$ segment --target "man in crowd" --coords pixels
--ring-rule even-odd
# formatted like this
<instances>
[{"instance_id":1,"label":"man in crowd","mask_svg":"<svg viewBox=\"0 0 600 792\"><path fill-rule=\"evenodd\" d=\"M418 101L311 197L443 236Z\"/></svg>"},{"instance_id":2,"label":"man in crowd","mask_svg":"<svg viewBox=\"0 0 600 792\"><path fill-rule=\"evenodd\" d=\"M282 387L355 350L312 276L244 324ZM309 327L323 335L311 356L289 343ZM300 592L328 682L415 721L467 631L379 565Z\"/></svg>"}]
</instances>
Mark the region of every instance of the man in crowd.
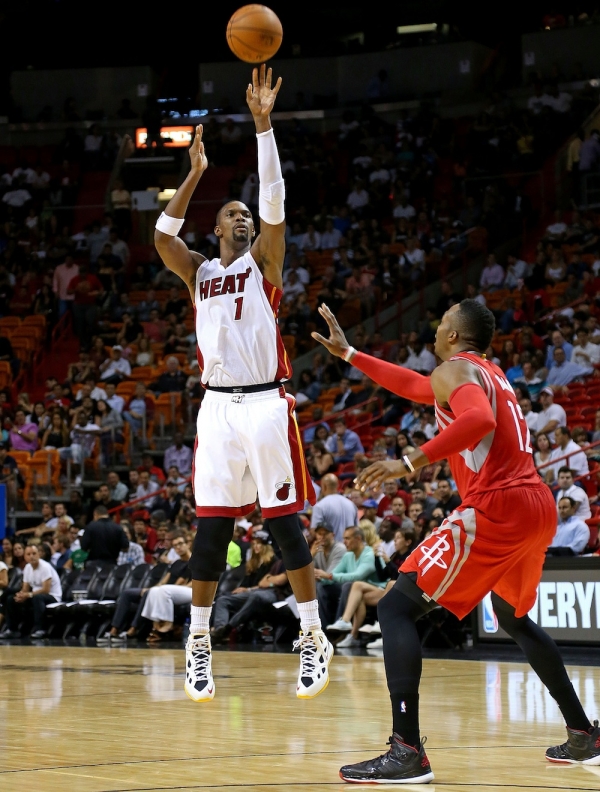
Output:
<instances>
[{"instance_id":1,"label":"man in crowd","mask_svg":"<svg viewBox=\"0 0 600 792\"><path fill-rule=\"evenodd\" d=\"M180 368L178 358L171 356L166 359L166 371L161 374L155 382L150 385L150 389L158 396L163 393L182 392L185 388L187 380L187 376Z\"/></svg>"},{"instance_id":2,"label":"man in crowd","mask_svg":"<svg viewBox=\"0 0 600 792\"><path fill-rule=\"evenodd\" d=\"M321 496L313 508L311 518L311 526L314 530L320 525L325 524L331 527L336 542L341 542L345 531L348 526L357 525L357 507L352 501L339 493L339 481L336 475L331 472L323 476L321 480Z\"/></svg>"},{"instance_id":3,"label":"man in crowd","mask_svg":"<svg viewBox=\"0 0 600 792\"><path fill-rule=\"evenodd\" d=\"M575 502L575 516L584 521L592 517L591 510L588 496L583 488L574 483L574 472L564 463L558 470L557 481L558 485L558 489L556 493L557 509L560 498L568 497Z\"/></svg>"},{"instance_id":4,"label":"man in crowd","mask_svg":"<svg viewBox=\"0 0 600 792\"><path fill-rule=\"evenodd\" d=\"M333 570L341 560L346 551L346 547L342 541L336 541L333 526L326 522L322 521L315 528L315 539L311 547L311 552L315 569L320 569L327 573Z\"/></svg>"},{"instance_id":5,"label":"man in crowd","mask_svg":"<svg viewBox=\"0 0 600 792\"><path fill-rule=\"evenodd\" d=\"M33 626L30 638L39 639L45 637L44 618L47 605L62 601L62 588L58 574L52 565L40 557L37 545L28 545L25 550L25 557L26 565L23 572L23 581L20 591L8 597L6 604L6 624L7 628L2 634L2 639L15 638L21 638L21 625L33 618Z\"/></svg>"},{"instance_id":6,"label":"man in crowd","mask_svg":"<svg viewBox=\"0 0 600 792\"><path fill-rule=\"evenodd\" d=\"M583 520L575 516L576 503L571 497L564 497L559 500L558 505L559 518L556 533L547 551L549 555L559 554L566 549L568 555L580 555L588 544L590 536L589 528Z\"/></svg>"},{"instance_id":7,"label":"man in crowd","mask_svg":"<svg viewBox=\"0 0 600 792\"><path fill-rule=\"evenodd\" d=\"M346 422L343 417L337 417L333 423L334 433L327 440L325 445L327 450L332 454L336 463L352 462L356 453L364 453L364 449L360 439L357 433L347 428Z\"/></svg>"},{"instance_id":8,"label":"man in crowd","mask_svg":"<svg viewBox=\"0 0 600 792\"><path fill-rule=\"evenodd\" d=\"M548 374L547 381L548 385L553 386L567 386L573 381L593 374L594 370L593 365L581 365L567 360L565 350L558 346L553 353L553 357L554 363Z\"/></svg>"},{"instance_id":9,"label":"man in crowd","mask_svg":"<svg viewBox=\"0 0 600 792\"><path fill-rule=\"evenodd\" d=\"M116 564L120 552L128 549L129 541L122 527L116 523L110 518L107 508L100 504L94 508L93 521L88 524L80 541L81 549L88 553L88 560L106 561Z\"/></svg>"},{"instance_id":10,"label":"man in crowd","mask_svg":"<svg viewBox=\"0 0 600 792\"><path fill-rule=\"evenodd\" d=\"M100 378L103 383L109 383L117 384L126 378L131 376L131 366L128 360L123 357L123 349L121 345L117 344L112 347L111 353L111 357L106 359L99 367L100 372Z\"/></svg>"},{"instance_id":11,"label":"man in crowd","mask_svg":"<svg viewBox=\"0 0 600 792\"><path fill-rule=\"evenodd\" d=\"M126 501L128 496L128 487L120 479L119 474L115 471L110 471L107 475L107 484L109 488L109 499L119 504Z\"/></svg>"},{"instance_id":12,"label":"man in crowd","mask_svg":"<svg viewBox=\"0 0 600 792\"><path fill-rule=\"evenodd\" d=\"M438 499L437 508L441 508L445 518L461 504L461 499L459 495L453 492L449 481L445 479L438 479L438 485L435 491L435 495Z\"/></svg>"},{"instance_id":13,"label":"man in crowd","mask_svg":"<svg viewBox=\"0 0 600 792\"><path fill-rule=\"evenodd\" d=\"M552 450L550 460L556 462L555 469L559 464L572 470L574 477L585 475L589 473L589 465L587 456L580 446L572 440L570 429L566 425L555 429L556 447Z\"/></svg>"},{"instance_id":14,"label":"man in crowd","mask_svg":"<svg viewBox=\"0 0 600 792\"><path fill-rule=\"evenodd\" d=\"M342 594L343 584L349 584L348 589L355 580L362 580L377 585L379 581L375 571L375 558L373 549L366 543L363 531L358 527L349 526L344 532L343 541L347 551L335 568L329 572L319 569L315 569L315 577L317 581L317 594L322 623L329 624L335 620L331 617L337 612L340 617L345 604L345 598Z\"/></svg>"},{"instance_id":15,"label":"man in crowd","mask_svg":"<svg viewBox=\"0 0 600 792\"><path fill-rule=\"evenodd\" d=\"M554 403L554 390L549 386L545 386L540 392L539 400L543 410L538 413L537 430L538 434L543 433L547 434L551 444L555 444L555 429L560 426L567 426L566 413L562 406Z\"/></svg>"},{"instance_id":16,"label":"man in crowd","mask_svg":"<svg viewBox=\"0 0 600 792\"><path fill-rule=\"evenodd\" d=\"M168 473L171 466L176 465L180 473L185 477L189 476L191 472L193 453L192 449L184 443L184 436L182 432L176 432L173 439L173 443L165 450L163 466L165 473Z\"/></svg>"}]
</instances>

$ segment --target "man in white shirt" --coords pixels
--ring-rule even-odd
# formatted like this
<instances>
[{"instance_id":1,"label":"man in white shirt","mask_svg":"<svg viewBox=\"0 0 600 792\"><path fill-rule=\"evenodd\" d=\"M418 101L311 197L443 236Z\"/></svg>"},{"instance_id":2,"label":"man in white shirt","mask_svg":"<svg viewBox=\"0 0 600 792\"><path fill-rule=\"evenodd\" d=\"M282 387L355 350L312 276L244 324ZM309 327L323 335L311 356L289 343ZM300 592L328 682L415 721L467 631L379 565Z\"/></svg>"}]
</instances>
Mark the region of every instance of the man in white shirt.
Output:
<instances>
[{"instance_id":1,"label":"man in white shirt","mask_svg":"<svg viewBox=\"0 0 600 792\"><path fill-rule=\"evenodd\" d=\"M576 508L574 514L579 518L585 521L591 517L591 510L588 496L583 488L575 484L573 472L567 465L559 467L557 479L559 488L556 494L557 511L560 499L567 496L576 502Z\"/></svg>"},{"instance_id":2,"label":"man in white shirt","mask_svg":"<svg viewBox=\"0 0 600 792\"><path fill-rule=\"evenodd\" d=\"M567 467L572 470L575 477L589 474L589 465L587 456L580 446L572 440L570 429L566 426L558 426L555 431L555 439L557 446L551 453L550 461L559 461L553 466L555 469L555 476L559 464Z\"/></svg>"},{"instance_id":3,"label":"man in white shirt","mask_svg":"<svg viewBox=\"0 0 600 792\"><path fill-rule=\"evenodd\" d=\"M507 289L512 290L518 287L528 273L528 266L525 261L512 254L507 256L507 263L506 274L503 285Z\"/></svg>"},{"instance_id":4,"label":"man in white shirt","mask_svg":"<svg viewBox=\"0 0 600 792\"><path fill-rule=\"evenodd\" d=\"M112 347L111 357L102 363L99 368L101 372L100 379L104 382L111 381L117 384L125 378L131 376L131 367L129 361L122 356L123 349L121 345L116 345Z\"/></svg>"},{"instance_id":5,"label":"man in white shirt","mask_svg":"<svg viewBox=\"0 0 600 792\"><path fill-rule=\"evenodd\" d=\"M321 236L319 231L315 227L314 223L308 223L306 231L303 235L298 245L299 249L304 252L307 251L317 251L321 249Z\"/></svg>"},{"instance_id":6,"label":"man in white shirt","mask_svg":"<svg viewBox=\"0 0 600 792\"><path fill-rule=\"evenodd\" d=\"M404 218L408 220L412 219L416 214L415 207L409 204L406 196L402 196L399 203L394 207L392 212L395 219Z\"/></svg>"},{"instance_id":7,"label":"man in white shirt","mask_svg":"<svg viewBox=\"0 0 600 792\"><path fill-rule=\"evenodd\" d=\"M290 264L290 267L284 271L283 276L284 292L285 292L288 284L289 276L293 271L296 275L298 281L304 286L308 285L310 281L310 275L307 269L301 266L300 259L293 259Z\"/></svg>"},{"instance_id":8,"label":"man in white shirt","mask_svg":"<svg viewBox=\"0 0 600 792\"><path fill-rule=\"evenodd\" d=\"M555 444L555 430L558 426L563 427L567 425L566 413L562 406L554 403L554 393L551 387L547 386L540 391L539 399L542 409L538 416L538 425L537 432L547 434L551 444Z\"/></svg>"},{"instance_id":9,"label":"man in white shirt","mask_svg":"<svg viewBox=\"0 0 600 792\"><path fill-rule=\"evenodd\" d=\"M150 479L150 473L146 469L139 472L139 483L136 490L135 495L136 500L145 496L151 496L160 488L158 484ZM147 497L144 502L140 504L140 508L146 508L150 511L157 497Z\"/></svg>"},{"instance_id":10,"label":"man in white shirt","mask_svg":"<svg viewBox=\"0 0 600 792\"><path fill-rule=\"evenodd\" d=\"M112 382L107 382L105 385L106 401L109 406L114 409L120 414L122 413L125 405L125 399L116 393L116 385Z\"/></svg>"},{"instance_id":11,"label":"man in white shirt","mask_svg":"<svg viewBox=\"0 0 600 792\"><path fill-rule=\"evenodd\" d=\"M412 273L416 279L425 268L425 251L417 246L417 238L411 237L407 239L405 252L400 256L399 263L403 269Z\"/></svg>"},{"instance_id":12,"label":"man in white shirt","mask_svg":"<svg viewBox=\"0 0 600 792\"><path fill-rule=\"evenodd\" d=\"M571 362L584 366L593 366L600 363L600 345L591 342L589 338L589 331L583 326L578 329L576 336L576 344L573 348L570 359Z\"/></svg>"},{"instance_id":13,"label":"man in white shirt","mask_svg":"<svg viewBox=\"0 0 600 792\"><path fill-rule=\"evenodd\" d=\"M367 191L364 187L364 182L358 178L355 182L353 190L352 190L345 201L351 210L359 210L368 204L370 199Z\"/></svg>"},{"instance_id":14,"label":"man in white shirt","mask_svg":"<svg viewBox=\"0 0 600 792\"><path fill-rule=\"evenodd\" d=\"M546 240L556 243L562 243L565 239L566 234L568 229L567 224L563 221L561 209L554 212L554 222L546 227Z\"/></svg>"},{"instance_id":15,"label":"man in white shirt","mask_svg":"<svg viewBox=\"0 0 600 792\"><path fill-rule=\"evenodd\" d=\"M436 366L437 362L435 357L420 340L417 339L412 341L408 348L409 352L409 356L404 365L407 368L423 374L430 374Z\"/></svg>"},{"instance_id":16,"label":"man in white shirt","mask_svg":"<svg viewBox=\"0 0 600 792\"><path fill-rule=\"evenodd\" d=\"M107 394L105 389L95 384L95 378L92 376L86 378L83 386L79 389L75 398L76 402L80 402L85 398L89 396L95 401L102 399L107 400Z\"/></svg>"},{"instance_id":17,"label":"man in white shirt","mask_svg":"<svg viewBox=\"0 0 600 792\"><path fill-rule=\"evenodd\" d=\"M33 626L30 638L38 639L43 638L46 634L44 627L44 617L47 605L62 601L62 588L58 574L51 564L40 558L38 549L36 545L28 545L25 549L25 557L26 565L23 572L23 582L20 591L9 597L6 603L6 617L7 629L3 634L3 638L21 638L21 625L29 620L33 615Z\"/></svg>"},{"instance_id":18,"label":"man in white shirt","mask_svg":"<svg viewBox=\"0 0 600 792\"><path fill-rule=\"evenodd\" d=\"M56 503L54 509L54 514L55 516L46 522L46 527L51 530L57 530L59 526L59 522L61 519L70 526L74 523L73 518L68 515L65 505L62 503Z\"/></svg>"}]
</instances>

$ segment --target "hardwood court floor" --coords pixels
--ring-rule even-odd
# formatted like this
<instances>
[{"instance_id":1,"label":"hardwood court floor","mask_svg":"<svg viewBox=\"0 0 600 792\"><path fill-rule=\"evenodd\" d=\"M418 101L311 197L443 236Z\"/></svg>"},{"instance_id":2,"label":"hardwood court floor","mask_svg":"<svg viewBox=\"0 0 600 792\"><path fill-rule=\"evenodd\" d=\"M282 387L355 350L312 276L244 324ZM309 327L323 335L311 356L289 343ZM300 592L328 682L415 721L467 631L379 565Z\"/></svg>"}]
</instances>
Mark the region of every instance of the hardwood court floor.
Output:
<instances>
[{"instance_id":1,"label":"hardwood court floor","mask_svg":"<svg viewBox=\"0 0 600 792\"><path fill-rule=\"evenodd\" d=\"M213 660L218 696L207 704L194 704L183 695L183 650L4 645L0 647L0 790L35 790L41 792L96 792L221 789L237 792L283 790L287 792L358 788L340 782L338 767L382 753L391 728L381 657L335 655L331 668L331 685L314 701L298 701L294 694L298 658L288 653L217 651ZM547 745L564 741L565 732L556 706L527 667L519 663L441 659L425 661L422 694L423 730L429 739L427 748L436 780L422 790L498 792L502 790L599 790L600 768L551 766L543 757ZM568 667L588 713L595 718L600 712L600 670L595 667Z\"/></svg>"}]
</instances>

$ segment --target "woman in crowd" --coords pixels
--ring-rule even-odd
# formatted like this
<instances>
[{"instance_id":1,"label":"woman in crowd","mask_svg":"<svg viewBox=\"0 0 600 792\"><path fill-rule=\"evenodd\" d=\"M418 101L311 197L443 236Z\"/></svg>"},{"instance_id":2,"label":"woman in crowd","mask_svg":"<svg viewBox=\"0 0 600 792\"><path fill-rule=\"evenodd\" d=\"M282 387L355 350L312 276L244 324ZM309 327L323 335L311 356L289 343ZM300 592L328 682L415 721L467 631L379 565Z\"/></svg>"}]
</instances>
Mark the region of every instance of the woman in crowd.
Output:
<instances>
[{"instance_id":1,"label":"woman in crowd","mask_svg":"<svg viewBox=\"0 0 600 792\"><path fill-rule=\"evenodd\" d=\"M396 439L396 458L401 459L403 455L408 455L414 452L414 448L408 432L402 430L398 432Z\"/></svg>"},{"instance_id":2,"label":"woman in crowd","mask_svg":"<svg viewBox=\"0 0 600 792\"><path fill-rule=\"evenodd\" d=\"M121 443L125 440L122 433L123 423L123 419L120 413L109 405L104 399L99 399L96 406L100 421L99 423L100 427L101 448L105 465L109 464L108 460L114 448L114 443Z\"/></svg>"},{"instance_id":3,"label":"woman in crowd","mask_svg":"<svg viewBox=\"0 0 600 792\"><path fill-rule=\"evenodd\" d=\"M552 454L552 447L548 435L545 433L538 433L534 442L534 462L542 478L546 480L547 476L549 475L553 476L553 472L551 467L539 468L549 462Z\"/></svg>"},{"instance_id":4,"label":"woman in crowd","mask_svg":"<svg viewBox=\"0 0 600 792\"><path fill-rule=\"evenodd\" d=\"M375 570L380 582L377 585L363 581L356 581L352 583L345 608L341 617L329 628L349 633L346 637L335 645L340 648L355 648L360 646L359 630L364 622L368 607L375 607L385 594L393 585L399 574L399 568L412 550L415 540L415 535L413 530L400 528L394 533L394 553L388 558L384 553L376 554L375 559Z\"/></svg>"},{"instance_id":5,"label":"woman in crowd","mask_svg":"<svg viewBox=\"0 0 600 792\"><path fill-rule=\"evenodd\" d=\"M318 440L314 440L311 444L308 451L306 459L309 472L312 478L317 480L327 473L335 471L337 465L332 454L327 450L322 442Z\"/></svg>"},{"instance_id":6,"label":"woman in crowd","mask_svg":"<svg viewBox=\"0 0 600 792\"><path fill-rule=\"evenodd\" d=\"M142 335L138 342L138 350L135 359L135 366L150 366L154 364L154 353L151 348L151 344L150 340L146 335Z\"/></svg>"},{"instance_id":7,"label":"woman in crowd","mask_svg":"<svg viewBox=\"0 0 600 792\"><path fill-rule=\"evenodd\" d=\"M134 541L133 529L129 523L122 521L121 525L129 541L128 549L120 552L117 561L117 565L128 564L135 566L145 563L144 549Z\"/></svg>"},{"instance_id":8,"label":"woman in crowd","mask_svg":"<svg viewBox=\"0 0 600 792\"><path fill-rule=\"evenodd\" d=\"M69 431L65 420L59 410L55 410L51 416L50 423L44 431L41 438L41 447L46 450L57 449L65 447L69 445Z\"/></svg>"}]
</instances>

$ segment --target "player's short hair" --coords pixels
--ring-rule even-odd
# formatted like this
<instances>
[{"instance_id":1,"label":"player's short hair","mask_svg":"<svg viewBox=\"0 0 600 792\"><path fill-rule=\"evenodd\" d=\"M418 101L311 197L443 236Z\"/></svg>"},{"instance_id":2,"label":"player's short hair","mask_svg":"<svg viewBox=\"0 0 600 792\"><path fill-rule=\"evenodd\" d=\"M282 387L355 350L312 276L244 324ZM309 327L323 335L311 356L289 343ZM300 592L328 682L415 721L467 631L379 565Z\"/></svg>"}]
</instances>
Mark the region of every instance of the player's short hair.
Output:
<instances>
[{"instance_id":1,"label":"player's short hair","mask_svg":"<svg viewBox=\"0 0 600 792\"><path fill-rule=\"evenodd\" d=\"M476 300L467 298L460 302L457 318L462 339L475 347L476 351L484 352L489 348L495 331L495 319L492 311Z\"/></svg>"},{"instance_id":2,"label":"player's short hair","mask_svg":"<svg viewBox=\"0 0 600 792\"><path fill-rule=\"evenodd\" d=\"M364 542L365 540L365 533L360 527L356 526L350 526L345 529L345 531L352 531L352 538L358 538Z\"/></svg>"},{"instance_id":3,"label":"player's short hair","mask_svg":"<svg viewBox=\"0 0 600 792\"><path fill-rule=\"evenodd\" d=\"M573 475L573 470L571 469L567 466L561 466L558 470L558 474L565 473L572 475Z\"/></svg>"},{"instance_id":4,"label":"player's short hair","mask_svg":"<svg viewBox=\"0 0 600 792\"><path fill-rule=\"evenodd\" d=\"M559 431L563 434L565 434L569 437L571 437L571 430L566 426L558 426L554 432Z\"/></svg>"}]
</instances>

